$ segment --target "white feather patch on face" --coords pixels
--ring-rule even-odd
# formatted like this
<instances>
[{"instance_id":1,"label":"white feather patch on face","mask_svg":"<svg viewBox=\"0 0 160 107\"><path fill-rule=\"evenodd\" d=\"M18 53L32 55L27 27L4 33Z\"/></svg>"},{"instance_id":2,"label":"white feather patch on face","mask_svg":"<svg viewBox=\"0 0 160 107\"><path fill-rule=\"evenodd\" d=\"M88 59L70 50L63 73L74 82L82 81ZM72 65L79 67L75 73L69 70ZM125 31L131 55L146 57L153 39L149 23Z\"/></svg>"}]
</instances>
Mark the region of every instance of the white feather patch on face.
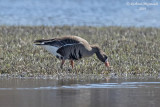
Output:
<instances>
[{"instance_id":1,"label":"white feather patch on face","mask_svg":"<svg viewBox=\"0 0 160 107\"><path fill-rule=\"evenodd\" d=\"M54 46L44 45L41 46L44 48L49 52L55 56L61 56L61 55L57 53L57 51L59 48Z\"/></svg>"},{"instance_id":2,"label":"white feather patch on face","mask_svg":"<svg viewBox=\"0 0 160 107\"><path fill-rule=\"evenodd\" d=\"M108 62L108 59L106 59L105 62Z\"/></svg>"}]
</instances>

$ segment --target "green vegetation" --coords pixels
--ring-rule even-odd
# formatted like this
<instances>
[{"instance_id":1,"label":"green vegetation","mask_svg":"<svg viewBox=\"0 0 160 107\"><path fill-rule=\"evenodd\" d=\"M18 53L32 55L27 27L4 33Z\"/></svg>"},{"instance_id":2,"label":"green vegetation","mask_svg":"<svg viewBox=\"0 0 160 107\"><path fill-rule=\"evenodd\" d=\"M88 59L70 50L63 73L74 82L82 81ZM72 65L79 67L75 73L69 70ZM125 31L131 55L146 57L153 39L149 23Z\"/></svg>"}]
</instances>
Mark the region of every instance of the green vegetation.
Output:
<instances>
[{"instance_id":1,"label":"green vegetation","mask_svg":"<svg viewBox=\"0 0 160 107\"><path fill-rule=\"evenodd\" d=\"M35 77L43 75L50 75L52 76L59 75L63 76L68 75L95 75L95 76L99 75L102 77L111 76L116 77L127 76L150 76L159 77L160 67L160 28L151 28L119 27L112 26L108 27L88 27L84 26L80 27L69 26L55 27L37 26L39 27L31 26L33 27L25 26L0 26L0 72L1 76L7 76L7 75L15 77ZM76 35L81 37L87 40L91 44L98 44L105 51L108 56L111 67L108 69L106 69L103 63L97 59L95 55L91 57L82 59L75 62L75 67L72 71L70 64L66 61L64 69L60 69L60 65L61 61L60 61L46 51L40 47L33 45L33 41L37 39L41 39L43 38L47 39L59 36L63 36L65 35Z\"/></svg>"}]
</instances>

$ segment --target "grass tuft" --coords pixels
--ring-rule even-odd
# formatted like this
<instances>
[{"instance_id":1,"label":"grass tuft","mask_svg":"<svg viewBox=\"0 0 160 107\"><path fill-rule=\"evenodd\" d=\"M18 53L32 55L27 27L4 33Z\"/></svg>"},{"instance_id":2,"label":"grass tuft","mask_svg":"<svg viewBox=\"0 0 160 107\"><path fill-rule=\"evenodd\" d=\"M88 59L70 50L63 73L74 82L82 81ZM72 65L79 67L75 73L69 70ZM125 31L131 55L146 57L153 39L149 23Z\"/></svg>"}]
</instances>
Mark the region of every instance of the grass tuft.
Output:
<instances>
[{"instance_id":1,"label":"grass tuft","mask_svg":"<svg viewBox=\"0 0 160 107\"><path fill-rule=\"evenodd\" d=\"M42 75L63 75L72 74L76 75L83 74L85 75L88 74L108 76L122 76L126 75L139 76L139 75L144 76L159 76L160 68L160 29L156 28L151 28L119 27L114 26L106 27L88 27L84 26L80 27L70 26L55 27L39 26L0 26L0 73L1 75L5 74L9 74L16 77L36 77ZM41 39L43 38L47 39L64 35L76 35L81 37L87 40L91 44L98 44L104 51L108 55L111 67L111 68L106 69L103 63L98 60L95 55L91 57L80 60L75 62L75 68L72 70L68 62L65 64L64 69L60 69L60 61L50 54L41 48L33 46L33 41L37 39Z\"/></svg>"}]
</instances>

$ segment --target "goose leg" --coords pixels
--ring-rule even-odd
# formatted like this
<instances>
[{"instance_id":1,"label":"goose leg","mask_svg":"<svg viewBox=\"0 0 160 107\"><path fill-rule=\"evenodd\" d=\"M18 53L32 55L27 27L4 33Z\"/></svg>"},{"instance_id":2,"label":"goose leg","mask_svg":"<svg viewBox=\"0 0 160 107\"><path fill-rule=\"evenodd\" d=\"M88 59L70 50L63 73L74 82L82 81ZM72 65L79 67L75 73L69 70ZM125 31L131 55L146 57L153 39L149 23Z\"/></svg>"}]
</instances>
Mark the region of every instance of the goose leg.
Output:
<instances>
[{"instance_id":1,"label":"goose leg","mask_svg":"<svg viewBox=\"0 0 160 107\"><path fill-rule=\"evenodd\" d=\"M72 61L71 59L70 63L72 67L73 70L74 64L73 59Z\"/></svg>"},{"instance_id":2,"label":"goose leg","mask_svg":"<svg viewBox=\"0 0 160 107\"><path fill-rule=\"evenodd\" d=\"M65 64L65 59L64 61L63 59L60 67L62 70L63 67L64 62Z\"/></svg>"}]
</instances>

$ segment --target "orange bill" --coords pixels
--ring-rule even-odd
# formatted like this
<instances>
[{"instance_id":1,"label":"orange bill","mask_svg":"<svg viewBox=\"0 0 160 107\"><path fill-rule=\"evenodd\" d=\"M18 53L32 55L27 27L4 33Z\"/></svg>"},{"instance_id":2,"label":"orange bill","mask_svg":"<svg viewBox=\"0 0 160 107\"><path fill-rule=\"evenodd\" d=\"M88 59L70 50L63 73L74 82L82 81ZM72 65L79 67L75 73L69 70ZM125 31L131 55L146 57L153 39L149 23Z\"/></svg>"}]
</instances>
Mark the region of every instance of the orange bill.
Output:
<instances>
[{"instance_id":1,"label":"orange bill","mask_svg":"<svg viewBox=\"0 0 160 107\"><path fill-rule=\"evenodd\" d=\"M110 65L108 61L106 62L105 63L106 68L107 67L111 66Z\"/></svg>"}]
</instances>

